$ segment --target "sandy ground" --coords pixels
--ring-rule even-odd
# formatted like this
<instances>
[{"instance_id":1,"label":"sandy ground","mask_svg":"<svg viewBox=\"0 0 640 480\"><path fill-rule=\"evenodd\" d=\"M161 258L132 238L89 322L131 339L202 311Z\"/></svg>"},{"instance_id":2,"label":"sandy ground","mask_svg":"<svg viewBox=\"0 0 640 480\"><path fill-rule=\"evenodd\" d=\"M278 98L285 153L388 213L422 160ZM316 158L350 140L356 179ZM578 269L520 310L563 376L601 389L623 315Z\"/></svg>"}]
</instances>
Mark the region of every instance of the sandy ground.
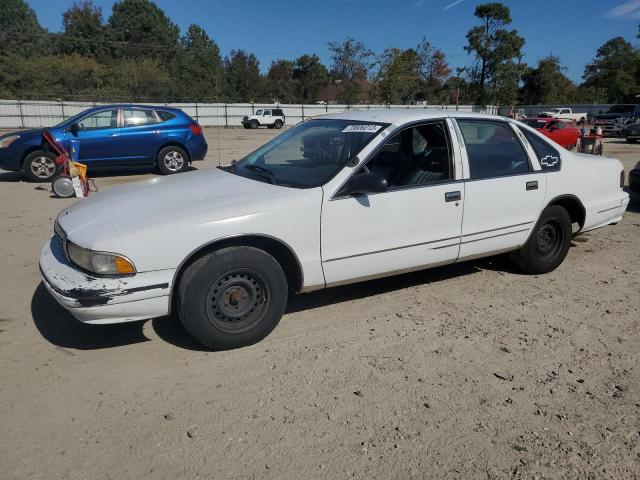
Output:
<instances>
[{"instance_id":1,"label":"sandy ground","mask_svg":"<svg viewBox=\"0 0 640 480\"><path fill-rule=\"evenodd\" d=\"M0 479L248 479L563 478L640 478L640 267L640 196L635 195L622 223L590 233L586 242L576 242L563 265L554 273L538 277L521 275L500 259L489 259L293 297L284 319L269 337L255 346L227 352L207 352L190 339L175 318L100 327L79 324L51 299L41 284L37 264L40 249L51 232L53 219L70 201L51 198L47 187L27 183L14 173L0 173L0 202L2 210L0 304ZM195 166L202 170L241 156L276 134L271 130L249 131L239 130L206 131L211 148L208 160ZM640 147L609 140L605 153L623 159L627 170L640 158ZM97 177L100 188L152 176L149 172L130 172L126 175Z\"/></svg>"}]
</instances>

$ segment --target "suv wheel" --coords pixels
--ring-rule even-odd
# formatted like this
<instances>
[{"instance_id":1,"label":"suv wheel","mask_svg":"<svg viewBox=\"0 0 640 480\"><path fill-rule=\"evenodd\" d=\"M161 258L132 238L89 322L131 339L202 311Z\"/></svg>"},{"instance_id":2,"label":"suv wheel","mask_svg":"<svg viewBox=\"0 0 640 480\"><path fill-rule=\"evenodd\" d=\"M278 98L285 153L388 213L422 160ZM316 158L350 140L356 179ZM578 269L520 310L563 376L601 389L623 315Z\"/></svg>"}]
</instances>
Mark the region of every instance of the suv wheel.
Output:
<instances>
[{"instance_id":1,"label":"suv wheel","mask_svg":"<svg viewBox=\"0 0 640 480\"><path fill-rule=\"evenodd\" d=\"M164 148L158 153L157 160L157 165L162 174L167 175L184 172L188 166L188 157L186 153L182 148L175 146L169 146Z\"/></svg>"},{"instance_id":2,"label":"suv wheel","mask_svg":"<svg viewBox=\"0 0 640 480\"><path fill-rule=\"evenodd\" d=\"M50 182L56 175L59 169L55 162L55 157L54 155L43 150L39 150L31 153L25 158L23 166L24 172L29 180L33 182Z\"/></svg>"},{"instance_id":3,"label":"suv wheel","mask_svg":"<svg viewBox=\"0 0 640 480\"><path fill-rule=\"evenodd\" d=\"M213 349L229 349L253 344L264 338L275 328L284 312L288 296L288 287L286 277L281 266L272 256L261 250L251 247L228 247L208 254L197 260L186 269L178 286L177 305L178 314L186 330L199 342Z\"/></svg>"},{"instance_id":4,"label":"suv wheel","mask_svg":"<svg viewBox=\"0 0 640 480\"><path fill-rule=\"evenodd\" d=\"M527 242L520 250L512 252L511 256L515 263L525 272L531 274L541 274L551 272L562 263L568 252L572 236L572 226L570 217L566 210L560 206L554 205L545 209L533 230Z\"/></svg>"},{"instance_id":5,"label":"suv wheel","mask_svg":"<svg viewBox=\"0 0 640 480\"><path fill-rule=\"evenodd\" d=\"M257 129L259 125L259 123L256 119L250 121L250 128L255 129Z\"/></svg>"},{"instance_id":6,"label":"suv wheel","mask_svg":"<svg viewBox=\"0 0 640 480\"><path fill-rule=\"evenodd\" d=\"M283 122L279 119L275 121L274 126L277 130L278 129L282 128L283 124Z\"/></svg>"}]
</instances>

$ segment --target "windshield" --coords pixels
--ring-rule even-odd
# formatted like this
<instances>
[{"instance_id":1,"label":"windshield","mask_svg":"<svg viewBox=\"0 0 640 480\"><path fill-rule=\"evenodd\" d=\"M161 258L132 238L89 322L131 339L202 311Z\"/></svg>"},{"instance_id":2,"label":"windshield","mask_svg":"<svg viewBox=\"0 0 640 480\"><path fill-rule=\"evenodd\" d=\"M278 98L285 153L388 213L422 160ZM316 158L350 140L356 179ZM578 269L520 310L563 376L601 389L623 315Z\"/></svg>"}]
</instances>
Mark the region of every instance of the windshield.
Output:
<instances>
[{"instance_id":1,"label":"windshield","mask_svg":"<svg viewBox=\"0 0 640 480\"><path fill-rule=\"evenodd\" d=\"M255 115L262 115L263 111L264 110L260 110L260 109L256 111Z\"/></svg>"},{"instance_id":2,"label":"windshield","mask_svg":"<svg viewBox=\"0 0 640 480\"><path fill-rule=\"evenodd\" d=\"M241 160L223 169L235 174L278 185L299 188L310 188L322 185L335 176L351 158L355 156L380 132L389 124L345 120L317 119L304 122L290 129L261 147Z\"/></svg>"},{"instance_id":3,"label":"windshield","mask_svg":"<svg viewBox=\"0 0 640 480\"><path fill-rule=\"evenodd\" d=\"M546 121L547 120L533 119L525 119L521 121L531 127L536 129L545 127Z\"/></svg>"},{"instance_id":4,"label":"windshield","mask_svg":"<svg viewBox=\"0 0 640 480\"><path fill-rule=\"evenodd\" d=\"M632 105L615 105L611 107L610 107L608 111L608 113L626 113L633 112L634 110L634 106Z\"/></svg>"}]
</instances>

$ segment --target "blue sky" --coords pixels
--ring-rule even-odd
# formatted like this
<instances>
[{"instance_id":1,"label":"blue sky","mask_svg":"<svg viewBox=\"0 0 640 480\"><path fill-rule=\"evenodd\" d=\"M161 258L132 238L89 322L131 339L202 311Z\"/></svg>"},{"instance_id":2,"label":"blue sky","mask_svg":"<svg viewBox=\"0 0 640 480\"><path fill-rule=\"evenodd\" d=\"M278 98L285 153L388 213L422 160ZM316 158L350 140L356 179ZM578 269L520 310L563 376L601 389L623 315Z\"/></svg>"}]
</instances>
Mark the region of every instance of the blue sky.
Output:
<instances>
[{"instance_id":1,"label":"blue sky","mask_svg":"<svg viewBox=\"0 0 640 480\"><path fill-rule=\"evenodd\" d=\"M156 0L157 4L185 31L190 23L199 23L219 45L224 56L235 47L256 53L264 71L275 58L292 59L304 53L316 53L328 64L327 42L350 36L362 41L377 53L390 46L404 48L415 46L424 35L436 47L444 51L452 67L468 65L471 59L464 50L466 32L475 24L474 8L483 1L463 0L326 0L316 1L270 0ZM640 43L636 36L640 19L640 0L506 0L506 4L512 9L513 27L525 38L525 61L530 64L551 53L559 56L567 69L567 75L575 81L580 81L586 63L592 60L598 47L610 38L620 35L635 44ZM73 0L27 0L38 15L40 23L51 31L61 30L61 13L72 4ZM106 20L110 13L113 0L95 0L102 8Z\"/></svg>"}]
</instances>

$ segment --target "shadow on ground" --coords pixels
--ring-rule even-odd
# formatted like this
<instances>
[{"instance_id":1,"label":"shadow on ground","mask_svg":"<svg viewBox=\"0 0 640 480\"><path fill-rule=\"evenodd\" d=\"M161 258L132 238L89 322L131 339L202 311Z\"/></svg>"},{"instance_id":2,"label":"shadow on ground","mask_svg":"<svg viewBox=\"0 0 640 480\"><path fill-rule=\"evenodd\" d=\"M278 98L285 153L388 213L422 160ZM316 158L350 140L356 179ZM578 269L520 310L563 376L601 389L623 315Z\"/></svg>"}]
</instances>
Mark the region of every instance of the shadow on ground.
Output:
<instances>
[{"instance_id":1,"label":"shadow on ground","mask_svg":"<svg viewBox=\"0 0 640 480\"><path fill-rule=\"evenodd\" d=\"M88 350L110 348L149 341L143 332L144 321L107 325L89 325L78 321L53 299L41 282L34 292L31 303L32 318L37 329L46 340L57 346L82 350ZM286 313L294 313L409 288L418 285L426 285L485 270L492 270L517 273L503 256L499 256L380 279L321 290L305 294L290 296ZM189 335L175 315L152 319L151 325L158 337L168 343L180 348L195 351L210 351L207 347L202 346Z\"/></svg>"}]
</instances>

